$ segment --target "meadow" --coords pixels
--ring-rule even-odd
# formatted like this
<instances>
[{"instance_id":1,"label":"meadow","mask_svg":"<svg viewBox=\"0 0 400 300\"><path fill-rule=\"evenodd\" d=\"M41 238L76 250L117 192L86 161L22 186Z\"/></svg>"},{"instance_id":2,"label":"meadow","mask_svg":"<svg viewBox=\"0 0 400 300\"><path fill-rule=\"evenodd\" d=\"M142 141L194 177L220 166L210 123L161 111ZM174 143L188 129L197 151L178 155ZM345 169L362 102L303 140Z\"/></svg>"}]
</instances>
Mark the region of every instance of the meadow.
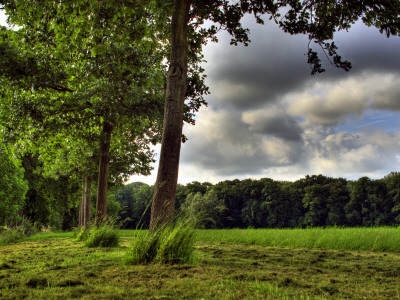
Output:
<instances>
[{"instance_id":1,"label":"meadow","mask_svg":"<svg viewBox=\"0 0 400 300\"><path fill-rule=\"evenodd\" d=\"M392 227L376 228L358 228L256 229L196 230L196 262L190 265L174 265L156 264L124 265L123 260L135 235L147 232L122 230L120 246L112 248L85 248L82 242L75 242L73 232L32 236L20 242L0 247L0 299L69 299L73 298L92 299L306 299L400 299L400 229Z\"/></svg>"}]
</instances>

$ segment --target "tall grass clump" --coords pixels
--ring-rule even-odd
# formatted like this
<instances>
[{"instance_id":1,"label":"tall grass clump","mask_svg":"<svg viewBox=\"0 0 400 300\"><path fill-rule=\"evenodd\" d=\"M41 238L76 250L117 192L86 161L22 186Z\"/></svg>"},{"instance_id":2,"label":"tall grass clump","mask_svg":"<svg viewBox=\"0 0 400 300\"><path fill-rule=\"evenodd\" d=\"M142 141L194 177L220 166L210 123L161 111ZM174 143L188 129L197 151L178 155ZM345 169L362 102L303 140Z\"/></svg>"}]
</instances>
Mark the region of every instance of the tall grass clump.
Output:
<instances>
[{"instance_id":1,"label":"tall grass clump","mask_svg":"<svg viewBox=\"0 0 400 300\"><path fill-rule=\"evenodd\" d=\"M109 218L98 226L92 223L89 227L82 227L81 230L76 239L78 241L84 241L84 246L91 247L114 247L118 246L120 241L118 224L115 218Z\"/></svg>"},{"instance_id":2,"label":"tall grass clump","mask_svg":"<svg viewBox=\"0 0 400 300\"><path fill-rule=\"evenodd\" d=\"M179 218L174 223L166 225L152 232L150 231L145 234L137 234L134 239L131 248L127 253L125 260L125 264L137 264L155 262L155 263L174 264L179 264L194 263L194 253L195 231L193 226L188 222L186 222Z\"/></svg>"}]
</instances>

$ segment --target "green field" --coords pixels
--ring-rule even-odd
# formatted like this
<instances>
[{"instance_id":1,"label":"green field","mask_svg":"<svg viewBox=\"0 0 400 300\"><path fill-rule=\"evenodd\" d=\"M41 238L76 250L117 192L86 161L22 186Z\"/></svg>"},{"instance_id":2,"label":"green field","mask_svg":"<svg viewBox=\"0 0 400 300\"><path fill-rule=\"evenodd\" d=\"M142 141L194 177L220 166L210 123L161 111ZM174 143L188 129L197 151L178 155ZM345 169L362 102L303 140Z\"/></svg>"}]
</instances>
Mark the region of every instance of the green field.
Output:
<instances>
[{"instance_id":1,"label":"green field","mask_svg":"<svg viewBox=\"0 0 400 300\"><path fill-rule=\"evenodd\" d=\"M0 247L0 299L69 299L73 298L92 299L293 299L400 299L400 228L361 228L351 229L329 228L325 229L313 229L275 230L263 229L197 230L196 253L197 262L193 265L162 265L152 264L132 266L124 265L122 261L134 235L146 233L121 230L122 242L118 248L88 248L74 241L72 233L35 236L21 242Z\"/></svg>"}]
</instances>

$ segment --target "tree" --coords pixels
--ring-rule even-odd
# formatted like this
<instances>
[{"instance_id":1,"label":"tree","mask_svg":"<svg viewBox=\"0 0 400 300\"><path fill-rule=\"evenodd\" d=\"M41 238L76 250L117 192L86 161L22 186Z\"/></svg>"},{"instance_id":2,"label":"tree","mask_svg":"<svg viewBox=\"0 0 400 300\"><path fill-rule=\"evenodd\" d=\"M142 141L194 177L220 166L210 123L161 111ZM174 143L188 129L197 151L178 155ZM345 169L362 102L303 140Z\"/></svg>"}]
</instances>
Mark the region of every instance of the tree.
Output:
<instances>
[{"instance_id":1,"label":"tree","mask_svg":"<svg viewBox=\"0 0 400 300\"><path fill-rule=\"evenodd\" d=\"M226 180L214 185L213 189L216 193L218 199L222 199L224 204L227 209L224 213L223 220L223 227L228 228L241 227L245 227L241 216L244 205L245 205L246 197L242 192L242 187L241 182L237 179L233 180Z\"/></svg>"},{"instance_id":2,"label":"tree","mask_svg":"<svg viewBox=\"0 0 400 300\"><path fill-rule=\"evenodd\" d=\"M10 150L4 145L0 145L0 221L0 225L12 224L16 222L23 206L28 187L27 183L24 179L24 170L21 165L21 162L16 159L15 158Z\"/></svg>"},{"instance_id":3,"label":"tree","mask_svg":"<svg viewBox=\"0 0 400 300\"><path fill-rule=\"evenodd\" d=\"M51 57L57 57L66 73L68 88L63 89L68 95L54 95L45 101L43 97L35 98L41 118L35 123L36 127L42 127L44 122L54 134L54 127L64 127L63 130L70 131L72 125L75 132L82 133L90 125L99 141L99 168L96 213L97 219L103 219L106 213L106 200L109 165L112 161L117 167L113 168L115 178L125 178L133 173L147 174L150 169L149 164L152 160L152 152L148 146L157 142L161 124L160 119L163 88L164 67L161 63L164 50L160 41L155 37L151 27L151 13L144 4L116 3L108 2L100 7L96 1L78 3L66 1L59 5L51 1L44 3L45 9L37 5L38 1L31 1L4 1L12 21L22 26L28 41L37 52L34 57L42 56L44 61L51 61ZM87 167L80 165L81 173L85 175ZM28 95L28 103L38 92L33 95ZM65 18L66 14L77 18ZM110 149L115 150L114 154L110 154ZM61 120L55 119L54 115L58 116Z\"/></svg>"},{"instance_id":4,"label":"tree","mask_svg":"<svg viewBox=\"0 0 400 300\"><path fill-rule=\"evenodd\" d=\"M204 195L200 192L192 193L187 196L186 201L182 205L180 209L183 218L187 218L192 219L196 226L196 227L205 229L208 228L221 228L223 215L222 213L226 210L226 208L222 200L218 198L216 192L210 189Z\"/></svg>"},{"instance_id":5,"label":"tree","mask_svg":"<svg viewBox=\"0 0 400 300\"><path fill-rule=\"evenodd\" d=\"M146 184L139 182L135 182L122 186L115 192L114 199L121 204L121 209L118 215L123 223L125 228L133 229L140 228L148 228L150 219L150 208L149 206L151 202L153 192L153 188Z\"/></svg>"},{"instance_id":6,"label":"tree","mask_svg":"<svg viewBox=\"0 0 400 300\"><path fill-rule=\"evenodd\" d=\"M152 208L151 225L153 229L166 222L170 221L173 215L179 165L179 159L182 130L182 109L185 97L188 48L188 33L190 29L208 20L218 23L230 33L233 37L231 44L242 42L246 45L249 41L247 29L242 28L240 21L244 14L253 13L258 23L263 23L262 15L269 14L284 31L291 34L304 34L309 36L310 41L308 53L308 62L312 67L312 74L324 72L317 52L310 47L312 40L321 47L334 66L349 71L351 67L350 63L342 60L337 51L337 46L331 41L335 31L349 29L359 18L368 26L374 26L378 28L388 36L400 34L400 1L378 1L374 0L362 1L309 1L279 1L243 0L236 2L225 0L201 0L196 1L174 0L171 27L171 56L167 82L167 91L165 104L163 137L157 178ZM214 35L217 31L216 27L212 26L209 31L203 31L205 39L209 37L216 39ZM280 16L279 9L284 10L284 15Z\"/></svg>"},{"instance_id":7,"label":"tree","mask_svg":"<svg viewBox=\"0 0 400 300\"><path fill-rule=\"evenodd\" d=\"M388 194L391 198L393 205L392 209L391 210L394 215L394 220L396 224L400 224L400 172L393 172L386 176L385 176L383 180L387 187L388 193Z\"/></svg>"}]
</instances>

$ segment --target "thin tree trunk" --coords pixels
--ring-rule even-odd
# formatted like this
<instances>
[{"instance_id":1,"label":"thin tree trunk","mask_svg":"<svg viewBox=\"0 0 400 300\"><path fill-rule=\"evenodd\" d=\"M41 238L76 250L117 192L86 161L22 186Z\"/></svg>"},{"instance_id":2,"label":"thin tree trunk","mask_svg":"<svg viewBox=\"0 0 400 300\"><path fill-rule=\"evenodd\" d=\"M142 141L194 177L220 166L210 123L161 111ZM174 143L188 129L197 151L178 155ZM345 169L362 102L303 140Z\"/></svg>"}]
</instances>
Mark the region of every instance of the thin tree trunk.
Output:
<instances>
[{"instance_id":1,"label":"thin tree trunk","mask_svg":"<svg viewBox=\"0 0 400 300\"><path fill-rule=\"evenodd\" d=\"M101 135L100 150L100 157L98 179L97 193L96 208L95 221L96 225L98 225L105 220L106 215L107 211L107 193L108 173L110 158L110 152L111 133L113 129L112 125L105 121L104 121Z\"/></svg>"},{"instance_id":2,"label":"thin tree trunk","mask_svg":"<svg viewBox=\"0 0 400 300\"><path fill-rule=\"evenodd\" d=\"M91 204L91 191L92 179L90 175L88 175L86 176L85 187L85 193L84 212L84 226L87 227L89 226L90 220L90 216L91 210L90 212Z\"/></svg>"},{"instance_id":3,"label":"thin tree trunk","mask_svg":"<svg viewBox=\"0 0 400 300\"><path fill-rule=\"evenodd\" d=\"M80 227L84 226L83 221L84 217L83 216L84 212L83 210L85 198L85 176L82 176L82 192L81 199L79 207L78 227L78 228L82 228Z\"/></svg>"},{"instance_id":4,"label":"thin tree trunk","mask_svg":"<svg viewBox=\"0 0 400 300\"><path fill-rule=\"evenodd\" d=\"M182 133L183 123L183 112L187 81L187 58L188 54L187 37L190 0L175 0L174 5L174 11L172 16L171 39L171 54L170 63L167 80L167 89L165 105L162 144L157 178L154 193L151 211L150 229L153 230L169 222L173 219L176 190L178 179L179 163Z\"/></svg>"}]
</instances>

